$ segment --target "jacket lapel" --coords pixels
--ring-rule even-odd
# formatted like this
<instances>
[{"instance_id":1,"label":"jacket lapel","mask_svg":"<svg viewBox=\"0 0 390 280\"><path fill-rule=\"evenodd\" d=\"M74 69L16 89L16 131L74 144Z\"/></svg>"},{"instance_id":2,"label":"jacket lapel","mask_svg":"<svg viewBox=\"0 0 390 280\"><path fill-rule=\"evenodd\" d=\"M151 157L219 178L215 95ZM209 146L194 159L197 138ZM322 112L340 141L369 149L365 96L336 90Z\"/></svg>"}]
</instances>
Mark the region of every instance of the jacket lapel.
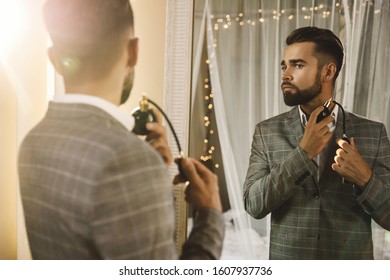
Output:
<instances>
[{"instance_id":1,"label":"jacket lapel","mask_svg":"<svg viewBox=\"0 0 390 280\"><path fill-rule=\"evenodd\" d=\"M296 139L296 146L298 146L303 137L304 130L303 127L300 117L298 108L297 106L290 110L288 118L289 118L289 124L290 128L294 135Z\"/></svg>"}]
</instances>

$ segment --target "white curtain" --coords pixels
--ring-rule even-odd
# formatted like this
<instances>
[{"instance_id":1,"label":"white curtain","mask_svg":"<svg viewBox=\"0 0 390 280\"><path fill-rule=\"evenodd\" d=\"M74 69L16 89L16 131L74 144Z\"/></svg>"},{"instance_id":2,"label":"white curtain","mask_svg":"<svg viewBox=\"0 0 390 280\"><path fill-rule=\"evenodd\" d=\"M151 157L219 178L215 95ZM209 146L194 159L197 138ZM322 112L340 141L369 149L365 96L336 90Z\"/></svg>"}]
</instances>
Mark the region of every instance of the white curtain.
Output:
<instances>
[{"instance_id":1,"label":"white curtain","mask_svg":"<svg viewBox=\"0 0 390 280\"><path fill-rule=\"evenodd\" d=\"M346 62L337 84L336 97L348 110L385 123L386 127L390 129L390 117L388 108L390 104L389 73L390 20L389 1L340 0L195 0L195 29L194 64L198 65L202 50L200 40L207 39L207 51L211 83L214 94L215 115L218 128L227 190L236 230L240 240L243 255L248 259L260 257L248 232L254 228L260 236L267 237L269 229L266 219L256 221L248 217L244 209L242 199L242 188L248 165L251 143L255 125L260 121L284 112L288 109L284 104L280 88L280 63L287 35L296 28L310 25L330 29L342 39L346 49ZM390 245L385 240L387 232L374 226L375 259L389 258ZM197 92L195 88L199 67L194 71L193 94ZM206 36L202 32L201 23L206 25Z\"/></svg>"}]
</instances>

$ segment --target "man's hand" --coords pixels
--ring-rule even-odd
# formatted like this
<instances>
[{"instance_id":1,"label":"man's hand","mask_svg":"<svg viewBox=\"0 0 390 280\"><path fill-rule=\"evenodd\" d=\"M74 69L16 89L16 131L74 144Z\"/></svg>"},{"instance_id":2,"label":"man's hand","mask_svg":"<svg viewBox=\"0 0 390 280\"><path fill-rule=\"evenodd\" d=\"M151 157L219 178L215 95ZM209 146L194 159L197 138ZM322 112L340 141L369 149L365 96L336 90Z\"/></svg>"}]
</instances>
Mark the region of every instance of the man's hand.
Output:
<instances>
[{"instance_id":1,"label":"man's hand","mask_svg":"<svg viewBox=\"0 0 390 280\"><path fill-rule=\"evenodd\" d=\"M372 171L370 167L366 161L362 157L357 150L356 145L354 138L350 138L351 144L341 139L337 139L337 143L340 148L336 151L336 155L334 158L335 163L332 164L332 169L338 173L349 182L350 182L358 186L362 189L366 186L372 175Z\"/></svg>"},{"instance_id":2,"label":"man's hand","mask_svg":"<svg viewBox=\"0 0 390 280\"><path fill-rule=\"evenodd\" d=\"M320 153L332 136L333 133L329 131L328 124L334 121L333 116L328 116L318 123L316 123L316 119L320 113L324 108L322 105L312 112L308 121L306 125L303 137L299 145L306 153L311 160Z\"/></svg>"},{"instance_id":3,"label":"man's hand","mask_svg":"<svg viewBox=\"0 0 390 280\"><path fill-rule=\"evenodd\" d=\"M161 155L168 168L173 160L172 154L167 142L166 131L165 127L162 124L162 119L160 114L156 110L152 109L155 116L156 116L157 122L150 122L146 124L146 126L148 133L145 140Z\"/></svg>"},{"instance_id":4,"label":"man's hand","mask_svg":"<svg viewBox=\"0 0 390 280\"><path fill-rule=\"evenodd\" d=\"M187 202L193 205L195 209L204 208L209 208L217 210L222 212L222 206L219 194L218 179L216 175L214 174L198 161L194 159L190 158L181 159L182 169L189 183L185 191L185 197ZM174 179L174 184L178 183L183 182L183 178L178 174Z\"/></svg>"}]
</instances>

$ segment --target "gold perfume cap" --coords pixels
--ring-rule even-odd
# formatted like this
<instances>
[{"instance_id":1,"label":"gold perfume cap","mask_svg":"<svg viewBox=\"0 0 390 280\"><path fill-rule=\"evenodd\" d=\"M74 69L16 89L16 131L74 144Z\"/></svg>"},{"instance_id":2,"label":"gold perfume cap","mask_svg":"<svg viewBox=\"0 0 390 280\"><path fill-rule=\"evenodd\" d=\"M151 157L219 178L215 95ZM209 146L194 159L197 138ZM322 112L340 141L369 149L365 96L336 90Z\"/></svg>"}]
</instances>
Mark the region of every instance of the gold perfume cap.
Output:
<instances>
[{"instance_id":1,"label":"gold perfume cap","mask_svg":"<svg viewBox=\"0 0 390 280\"><path fill-rule=\"evenodd\" d=\"M149 104L147 97L145 96L147 95L143 95L142 98L139 103L141 113L142 112L147 112L149 109L148 103Z\"/></svg>"}]
</instances>

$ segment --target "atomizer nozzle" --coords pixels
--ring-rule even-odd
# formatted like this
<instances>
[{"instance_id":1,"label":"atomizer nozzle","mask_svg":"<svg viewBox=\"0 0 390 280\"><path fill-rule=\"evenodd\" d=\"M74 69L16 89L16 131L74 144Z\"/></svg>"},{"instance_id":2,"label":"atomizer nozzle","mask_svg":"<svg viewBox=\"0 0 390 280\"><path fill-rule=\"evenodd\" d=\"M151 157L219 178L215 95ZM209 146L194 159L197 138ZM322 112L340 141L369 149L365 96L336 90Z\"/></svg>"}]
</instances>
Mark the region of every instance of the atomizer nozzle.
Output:
<instances>
[{"instance_id":1,"label":"atomizer nozzle","mask_svg":"<svg viewBox=\"0 0 390 280\"><path fill-rule=\"evenodd\" d=\"M148 99L145 94L144 94L139 102L140 110L142 112L147 112L149 109L149 104Z\"/></svg>"},{"instance_id":2,"label":"atomizer nozzle","mask_svg":"<svg viewBox=\"0 0 390 280\"><path fill-rule=\"evenodd\" d=\"M330 105L333 103L333 99L331 98L326 101L325 102L323 106L329 109Z\"/></svg>"}]
</instances>

